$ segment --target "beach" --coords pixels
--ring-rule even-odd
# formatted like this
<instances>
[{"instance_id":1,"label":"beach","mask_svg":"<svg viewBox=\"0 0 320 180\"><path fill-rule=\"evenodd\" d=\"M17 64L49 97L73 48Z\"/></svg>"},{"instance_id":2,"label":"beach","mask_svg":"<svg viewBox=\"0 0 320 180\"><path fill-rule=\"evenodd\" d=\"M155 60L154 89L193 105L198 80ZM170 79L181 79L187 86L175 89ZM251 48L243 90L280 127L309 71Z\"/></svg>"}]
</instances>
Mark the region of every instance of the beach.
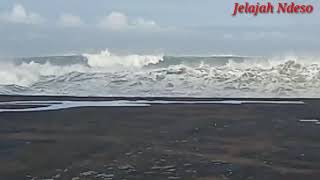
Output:
<instances>
[{"instance_id":1,"label":"beach","mask_svg":"<svg viewBox=\"0 0 320 180\"><path fill-rule=\"evenodd\" d=\"M95 179L128 179L147 180L178 179L187 180L191 179L204 180L299 180L303 179L316 180L320 178L320 120L320 99L226 99L192 98L96 98L33 96L0 96L0 102L17 101L90 101L133 100L198 101L227 100L250 101L300 101L304 104L292 103L250 103L246 104L226 103L208 104L204 103L188 104L179 103L165 104L154 104L143 107L79 107L45 111L15 112L0 112L0 179L7 180L36 179L82 180ZM16 107L1 104L0 109L30 108L30 105Z\"/></svg>"}]
</instances>

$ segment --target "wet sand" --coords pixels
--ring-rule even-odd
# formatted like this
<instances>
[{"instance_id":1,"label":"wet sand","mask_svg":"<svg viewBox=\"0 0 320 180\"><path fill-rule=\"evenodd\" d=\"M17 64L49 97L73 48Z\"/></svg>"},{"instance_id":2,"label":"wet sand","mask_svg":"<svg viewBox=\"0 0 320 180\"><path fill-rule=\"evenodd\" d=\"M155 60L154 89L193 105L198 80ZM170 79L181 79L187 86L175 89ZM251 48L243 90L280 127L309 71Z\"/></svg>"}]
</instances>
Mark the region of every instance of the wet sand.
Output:
<instances>
[{"instance_id":1,"label":"wet sand","mask_svg":"<svg viewBox=\"0 0 320 180\"><path fill-rule=\"evenodd\" d=\"M315 121L299 121L303 120L320 120L320 100L304 99L305 105L265 104L245 104L241 105L215 104L185 104L153 105L149 107L84 107L52 111L32 112L0 112L0 179L7 180L36 179L61 179L65 180L112 179L160 180L164 179L235 180L320 180L320 125ZM109 98L40 97L1 96L0 101L33 100L112 100ZM10 108L22 108L20 107L6 107ZM123 98L111 98L114 100Z\"/></svg>"}]
</instances>

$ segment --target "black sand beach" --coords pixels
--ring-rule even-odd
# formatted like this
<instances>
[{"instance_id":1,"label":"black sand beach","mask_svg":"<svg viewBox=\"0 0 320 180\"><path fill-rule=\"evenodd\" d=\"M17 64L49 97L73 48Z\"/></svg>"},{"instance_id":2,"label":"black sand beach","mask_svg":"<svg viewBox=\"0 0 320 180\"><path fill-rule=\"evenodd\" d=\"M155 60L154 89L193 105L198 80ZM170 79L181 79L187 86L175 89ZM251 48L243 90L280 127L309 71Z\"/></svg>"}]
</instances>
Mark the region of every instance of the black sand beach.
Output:
<instances>
[{"instance_id":1,"label":"black sand beach","mask_svg":"<svg viewBox=\"0 0 320 180\"><path fill-rule=\"evenodd\" d=\"M302 99L306 104L245 104L241 105L223 104L188 104L153 105L149 107L84 107L51 111L33 112L0 112L0 180L38 179L81 180L95 179L160 180L164 179L235 180L320 180L320 125L315 122L301 122L300 120L312 120L320 118L320 99ZM111 100L123 98L93 98L1 96L0 101L33 100Z\"/></svg>"}]
</instances>

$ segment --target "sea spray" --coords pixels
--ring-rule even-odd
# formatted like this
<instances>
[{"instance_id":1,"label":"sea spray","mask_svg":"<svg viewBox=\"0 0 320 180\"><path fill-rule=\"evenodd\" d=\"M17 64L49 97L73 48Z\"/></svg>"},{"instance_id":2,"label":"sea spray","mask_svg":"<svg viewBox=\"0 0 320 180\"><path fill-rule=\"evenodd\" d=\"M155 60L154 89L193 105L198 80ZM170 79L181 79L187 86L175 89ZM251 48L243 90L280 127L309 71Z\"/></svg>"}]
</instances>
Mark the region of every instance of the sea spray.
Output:
<instances>
[{"instance_id":1,"label":"sea spray","mask_svg":"<svg viewBox=\"0 0 320 180\"><path fill-rule=\"evenodd\" d=\"M129 55L123 55L123 56L112 54L107 50L103 51L102 50L100 54L84 54L88 61L88 65L92 67L121 68L139 68L152 64L156 64L163 60L163 58L160 54L159 56L153 55L139 55L135 54Z\"/></svg>"},{"instance_id":2,"label":"sea spray","mask_svg":"<svg viewBox=\"0 0 320 180\"><path fill-rule=\"evenodd\" d=\"M320 62L318 57L301 57L297 56L269 57L227 56L179 56L137 55L116 55L106 51L96 54L87 54L78 57L72 56L58 57L29 58L11 63L0 63L0 94L9 94L54 95L88 96L183 96L206 97L319 97L320 91ZM59 63L54 62L59 58ZM67 63L61 63L63 59ZM79 62L74 60L79 58Z\"/></svg>"}]
</instances>

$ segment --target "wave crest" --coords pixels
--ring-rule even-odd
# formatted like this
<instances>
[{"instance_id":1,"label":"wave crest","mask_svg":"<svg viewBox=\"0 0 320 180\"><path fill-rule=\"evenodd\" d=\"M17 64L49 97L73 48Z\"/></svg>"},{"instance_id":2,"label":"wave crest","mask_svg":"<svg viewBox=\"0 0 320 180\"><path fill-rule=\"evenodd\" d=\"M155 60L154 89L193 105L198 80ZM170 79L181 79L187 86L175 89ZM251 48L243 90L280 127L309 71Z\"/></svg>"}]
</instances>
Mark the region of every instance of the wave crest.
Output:
<instances>
[{"instance_id":1,"label":"wave crest","mask_svg":"<svg viewBox=\"0 0 320 180\"><path fill-rule=\"evenodd\" d=\"M89 66L94 67L116 68L139 68L152 64L156 64L163 60L163 56L159 55L160 56L150 55L135 55L137 54L122 56L112 54L106 49L105 51L101 51L101 53L97 54L86 54L82 55L87 58L87 62Z\"/></svg>"},{"instance_id":2,"label":"wave crest","mask_svg":"<svg viewBox=\"0 0 320 180\"><path fill-rule=\"evenodd\" d=\"M13 64L0 64L0 94L22 94L45 95L65 95L88 96L188 96L211 97L320 97L320 62L316 57L312 58L291 57L277 58L225 56L197 57L149 56L135 55L119 56L105 51L99 54L85 55L87 63L78 63L58 65L46 60L44 63L30 61ZM64 61L68 61L70 57L65 57Z\"/></svg>"}]
</instances>

